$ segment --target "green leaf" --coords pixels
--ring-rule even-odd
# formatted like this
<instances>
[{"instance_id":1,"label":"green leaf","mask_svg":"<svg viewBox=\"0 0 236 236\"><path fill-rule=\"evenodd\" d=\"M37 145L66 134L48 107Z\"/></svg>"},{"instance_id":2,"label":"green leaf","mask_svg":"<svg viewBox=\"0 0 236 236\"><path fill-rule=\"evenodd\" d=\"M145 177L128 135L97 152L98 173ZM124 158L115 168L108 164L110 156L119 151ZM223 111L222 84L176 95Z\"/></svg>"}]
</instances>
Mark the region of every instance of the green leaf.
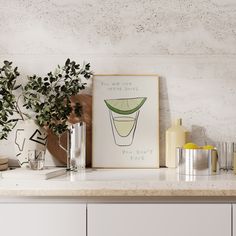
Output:
<instances>
[{"instance_id":1,"label":"green leaf","mask_svg":"<svg viewBox=\"0 0 236 236\"><path fill-rule=\"evenodd\" d=\"M20 85L18 85L14 87L14 90L16 90L22 86Z\"/></svg>"},{"instance_id":2,"label":"green leaf","mask_svg":"<svg viewBox=\"0 0 236 236\"><path fill-rule=\"evenodd\" d=\"M42 78L40 77L39 76L37 80L40 85L42 84Z\"/></svg>"},{"instance_id":3,"label":"green leaf","mask_svg":"<svg viewBox=\"0 0 236 236\"><path fill-rule=\"evenodd\" d=\"M10 64L10 62L6 60L3 61L5 62L3 62L6 67L7 65L7 68Z\"/></svg>"},{"instance_id":4,"label":"green leaf","mask_svg":"<svg viewBox=\"0 0 236 236\"><path fill-rule=\"evenodd\" d=\"M56 81L57 80L53 77L50 77L50 83L52 83Z\"/></svg>"},{"instance_id":5,"label":"green leaf","mask_svg":"<svg viewBox=\"0 0 236 236\"><path fill-rule=\"evenodd\" d=\"M68 58L65 63L65 66L68 66L70 63L70 59Z\"/></svg>"}]
</instances>

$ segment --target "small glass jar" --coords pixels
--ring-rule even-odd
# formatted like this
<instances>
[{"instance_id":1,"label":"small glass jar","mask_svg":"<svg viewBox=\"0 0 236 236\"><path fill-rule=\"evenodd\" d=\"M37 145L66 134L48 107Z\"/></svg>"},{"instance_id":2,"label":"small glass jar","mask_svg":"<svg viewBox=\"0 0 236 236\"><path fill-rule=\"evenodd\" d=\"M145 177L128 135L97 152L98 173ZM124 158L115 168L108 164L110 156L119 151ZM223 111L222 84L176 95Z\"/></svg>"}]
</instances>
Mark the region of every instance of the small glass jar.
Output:
<instances>
[{"instance_id":1,"label":"small glass jar","mask_svg":"<svg viewBox=\"0 0 236 236\"><path fill-rule=\"evenodd\" d=\"M29 168L33 170L40 170L44 169L45 159L45 151L41 150L29 150L28 152L28 156Z\"/></svg>"},{"instance_id":2,"label":"small glass jar","mask_svg":"<svg viewBox=\"0 0 236 236\"><path fill-rule=\"evenodd\" d=\"M234 143L233 148L233 171L235 175L236 173L236 143Z\"/></svg>"}]
</instances>

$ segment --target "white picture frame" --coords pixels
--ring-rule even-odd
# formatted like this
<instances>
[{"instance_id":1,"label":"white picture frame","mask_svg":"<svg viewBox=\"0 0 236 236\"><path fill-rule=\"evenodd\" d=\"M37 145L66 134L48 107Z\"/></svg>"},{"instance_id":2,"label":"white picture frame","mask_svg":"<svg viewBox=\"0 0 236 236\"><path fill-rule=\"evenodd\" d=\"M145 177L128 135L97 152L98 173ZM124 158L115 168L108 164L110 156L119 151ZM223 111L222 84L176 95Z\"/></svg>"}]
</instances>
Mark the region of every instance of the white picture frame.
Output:
<instances>
[{"instance_id":1,"label":"white picture frame","mask_svg":"<svg viewBox=\"0 0 236 236\"><path fill-rule=\"evenodd\" d=\"M93 78L93 139L92 168L159 168L159 79L158 75L122 75L95 75Z\"/></svg>"}]
</instances>

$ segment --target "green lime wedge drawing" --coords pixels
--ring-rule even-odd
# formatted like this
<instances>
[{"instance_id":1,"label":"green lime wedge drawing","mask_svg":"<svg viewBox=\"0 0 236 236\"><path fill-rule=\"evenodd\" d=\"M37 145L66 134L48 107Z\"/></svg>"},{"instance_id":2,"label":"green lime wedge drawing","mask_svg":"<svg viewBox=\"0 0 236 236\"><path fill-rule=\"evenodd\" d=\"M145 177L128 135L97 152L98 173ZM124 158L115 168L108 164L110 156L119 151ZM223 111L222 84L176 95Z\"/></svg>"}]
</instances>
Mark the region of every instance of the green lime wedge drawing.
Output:
<instances>
[{"instance_id":1,"label":"green lime wedge drawing","mask_svg":"<svg viewBox=\"0 0 236 236\"><path fill-rule=\"evenodd\" d=\"M114 99L110 99L104 100L108 108L114 112L120 114L124 115L128 115L133 113L139 110L145 102L147 98L148 97L138 97L136 98L128 98Z\"/></svg>"}]
</instances>

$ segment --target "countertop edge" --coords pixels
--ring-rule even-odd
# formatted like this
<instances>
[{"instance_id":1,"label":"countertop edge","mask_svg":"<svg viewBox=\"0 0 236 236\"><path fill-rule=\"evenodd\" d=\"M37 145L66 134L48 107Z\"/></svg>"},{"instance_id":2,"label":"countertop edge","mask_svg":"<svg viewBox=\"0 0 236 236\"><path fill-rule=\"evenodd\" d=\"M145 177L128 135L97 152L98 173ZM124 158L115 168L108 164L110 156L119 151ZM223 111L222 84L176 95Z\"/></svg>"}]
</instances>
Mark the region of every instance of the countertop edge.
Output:
<instances>
[{"instance_id":1,"label":"countertop edge","mask_svg":"<svg viewBox=\"0 0 236 236\"><path fill-rule=\"evenodd\" d=\"M19 190L0 190L0 197L7 197L5 196L14 197L135 197L193 197L236 197L236 190L223 189L221 190L213 190L201 189L193 190L189 189L181 190L153 190L147 189L131 190L133 189L125 190L110 189L108 190L104 189L94 190L62 190L64 189L56 190L50 190L40 189L34 190L23 189Z\"/></svg>"}]
</instances>

